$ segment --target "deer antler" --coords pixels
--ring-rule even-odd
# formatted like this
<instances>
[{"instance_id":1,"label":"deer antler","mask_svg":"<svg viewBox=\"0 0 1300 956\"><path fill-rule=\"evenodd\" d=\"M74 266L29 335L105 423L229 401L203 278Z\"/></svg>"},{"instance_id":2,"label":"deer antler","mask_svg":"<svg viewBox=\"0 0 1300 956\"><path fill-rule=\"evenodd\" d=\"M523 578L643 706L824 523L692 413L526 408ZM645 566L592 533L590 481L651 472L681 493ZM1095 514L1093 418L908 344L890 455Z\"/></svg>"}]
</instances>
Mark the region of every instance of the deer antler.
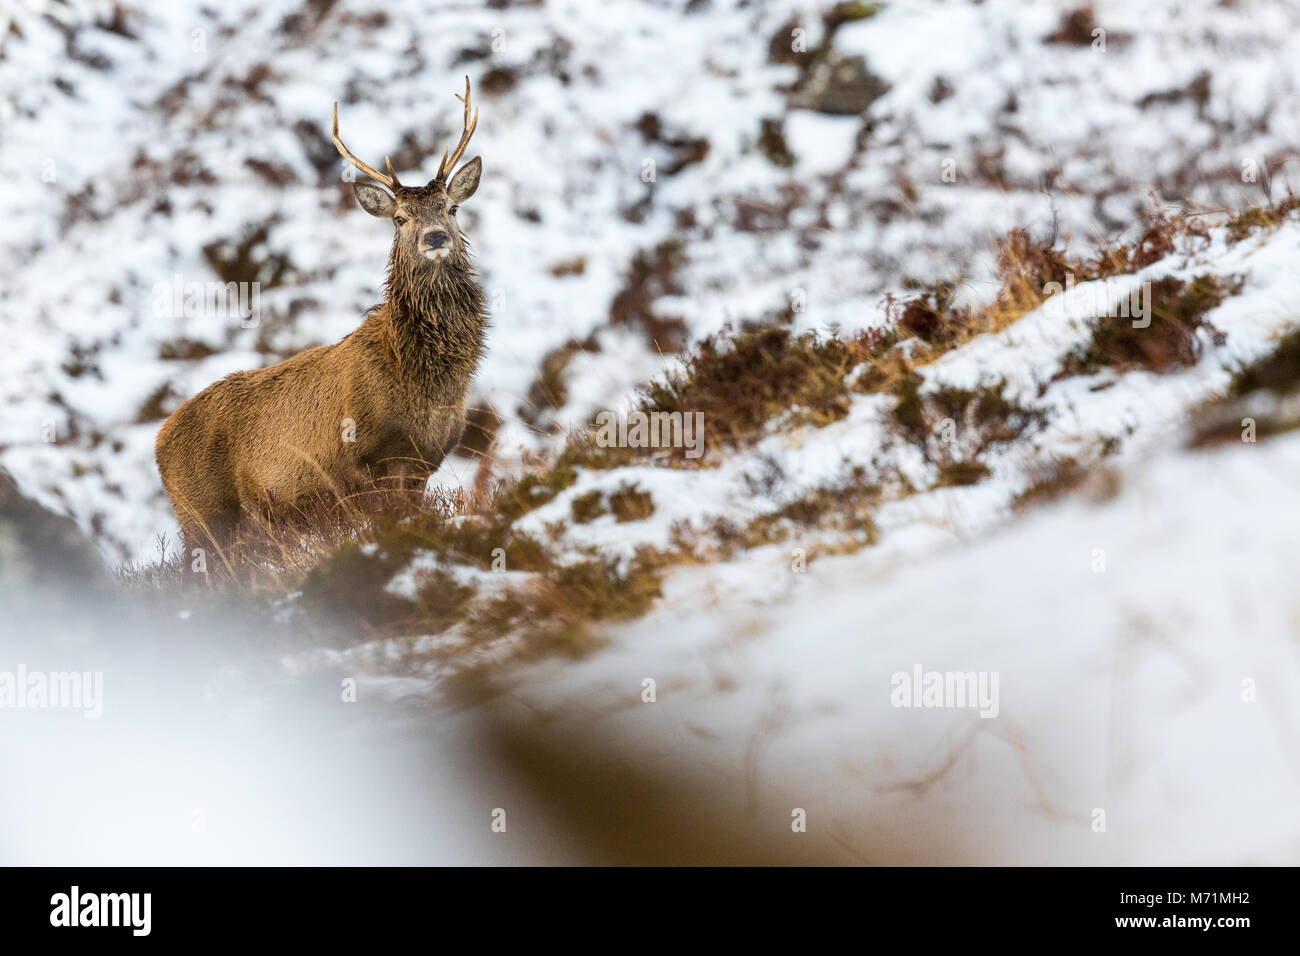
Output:
<instances>
[{"instance_id":1,"label":"deer antler","mask_svg":"<svg viewBox=\"0 0 1300 956\"><path fill-rule=\"evenodd\" d=\"M333 109L332 138L338 152L358 169L395 192L401 186L390 160L386 155L385 159L388 175L383 174L359 160L344 144L339 135L339 127L337 105L335 101Z\"/></svg>"},{"instance_id":2,"label":"deer antler","mask_svg":"<svg viewBox=\"0 0 1300 956\"><path fill-rule=\"evenodd\" d=\"M463 131L458 145L450 155L445 151L436 176L429 184L444 183L462 156L476 128L478 117L478 109L474 108L472 122L471 118L470 87L469 77L466 76L466 91L464 96L456 95L464 105Z\"/></svg>"}]
</instances>

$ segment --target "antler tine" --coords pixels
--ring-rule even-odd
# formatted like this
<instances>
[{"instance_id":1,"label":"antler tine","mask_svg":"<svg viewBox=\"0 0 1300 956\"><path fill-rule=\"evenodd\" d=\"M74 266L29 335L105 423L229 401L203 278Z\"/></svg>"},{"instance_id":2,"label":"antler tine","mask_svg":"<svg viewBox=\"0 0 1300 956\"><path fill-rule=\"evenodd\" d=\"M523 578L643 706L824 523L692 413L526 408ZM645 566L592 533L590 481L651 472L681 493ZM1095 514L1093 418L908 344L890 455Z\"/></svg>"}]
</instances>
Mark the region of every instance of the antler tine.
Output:
<instances>
[{"instance_id":1,"label":"antler tine","mask_svg":"<svg viewBox=\"0 0 1300 956\"><path fill-rule=\"evenodd\" d=\"M394 190L399 187L391 162L386 159L390 175L384 175L361 161L345 146L339 135L339 126L337 110L337 102L335 102L333 109L332 138L338 152L358 169L377 181Z\"/></svg>"},{"instance_id":2,"label":"antler tine","mask_svg":"<svg viewBox=\"0 0 1300 956\"><path fill-rule=\"evenodd\" d=\"M471 121L471 98L470 81L467 74L465 96L456 95L457 99L461 100L464 106L463 130L459 143L453 152L444 151L444 155L434 182L443 182L460 160L476 128L478 119L478 108L473 108L473 116Z\"/></svg>"}]
</instances>

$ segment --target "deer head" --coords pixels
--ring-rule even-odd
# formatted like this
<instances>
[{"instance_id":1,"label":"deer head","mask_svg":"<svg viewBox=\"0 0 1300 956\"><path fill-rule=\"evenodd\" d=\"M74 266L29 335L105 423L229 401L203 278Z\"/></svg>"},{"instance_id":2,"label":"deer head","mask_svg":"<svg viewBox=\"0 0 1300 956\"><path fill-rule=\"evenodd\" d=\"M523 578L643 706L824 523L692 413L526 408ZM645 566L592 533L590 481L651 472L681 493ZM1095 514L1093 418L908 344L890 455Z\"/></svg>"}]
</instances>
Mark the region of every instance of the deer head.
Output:
<instances>
[{"instance_id":1,"label":"deer head","mask_svg":"<svg viewBox=\"0 0 1300 956\"><path fill-rule=\"evenodd\" d=\"M470 86L468 75L464 97L457 95L464 105L463 131L454 152L445 151L436 176L424 186L404 186L399 181L389 158L385 159L387 174L383 174L362 162L345 146L339 135L337 102L334 106L332 134L334 144L342 156L385 188L364 182L355 182L353 187L358 203L372 216L391 219L395 227L392 259L395 265L411 269L421 266L431 267L448 260L462 262L466 259L465 241L456 219L459 204L470 198L477 189L481 174L481 158L476 156L447 180L464 152L477 124L478 112L475 108L471 119Z\"/></svg>"}]
</instances>

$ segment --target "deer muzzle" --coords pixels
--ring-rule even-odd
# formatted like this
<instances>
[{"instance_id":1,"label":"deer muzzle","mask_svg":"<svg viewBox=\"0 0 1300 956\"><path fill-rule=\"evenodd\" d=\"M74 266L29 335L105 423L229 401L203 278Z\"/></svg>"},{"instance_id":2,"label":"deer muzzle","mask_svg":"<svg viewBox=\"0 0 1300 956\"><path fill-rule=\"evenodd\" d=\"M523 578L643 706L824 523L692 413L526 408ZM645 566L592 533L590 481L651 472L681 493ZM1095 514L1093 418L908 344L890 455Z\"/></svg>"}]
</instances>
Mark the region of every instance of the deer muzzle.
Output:
<instances>
[{"instance_id":1,"label":"deer muzzle","mask_svg":"<svg viewBox=\"0 0 1300 956\"><path fill-rule=\"evenodd\" d=\"M421 249L426 259L438 259L445 258L449 253L447 232L441 229L434 229L424 233L421 238Z\"/></svg>"}]
</instances>

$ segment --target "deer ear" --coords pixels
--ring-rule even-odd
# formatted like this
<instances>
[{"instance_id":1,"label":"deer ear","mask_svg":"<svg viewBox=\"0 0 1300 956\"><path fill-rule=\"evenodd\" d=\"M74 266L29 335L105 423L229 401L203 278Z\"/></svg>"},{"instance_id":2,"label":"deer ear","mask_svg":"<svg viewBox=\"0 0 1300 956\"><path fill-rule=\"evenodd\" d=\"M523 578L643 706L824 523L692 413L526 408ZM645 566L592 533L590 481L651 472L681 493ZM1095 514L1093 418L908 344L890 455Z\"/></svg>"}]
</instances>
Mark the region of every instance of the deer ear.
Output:
<instances>
[{"instance_id":1,"label":"deer ear","mask_svg":"<svg viewBox=\"0 0 1300 956\"><path fill-rule=\"evenodd\" d=\"M369 183L353 182L354 195L364 210L373 216L381 218L391 218L396 208L395 200L391 197L380 187Z\"/></svg>"},{"instance_id":2,"label":"deer ear","mask_svg":"<svg viewBox=\"0 0 1300 956\"><path fill-rule=\"evenodd\" d=\"M476 156L459 170L451 180L447 188L447 194L452 203L460 203L470 198L478 188L482 169L481 158Z\"/></svg>"}]
</instances>

